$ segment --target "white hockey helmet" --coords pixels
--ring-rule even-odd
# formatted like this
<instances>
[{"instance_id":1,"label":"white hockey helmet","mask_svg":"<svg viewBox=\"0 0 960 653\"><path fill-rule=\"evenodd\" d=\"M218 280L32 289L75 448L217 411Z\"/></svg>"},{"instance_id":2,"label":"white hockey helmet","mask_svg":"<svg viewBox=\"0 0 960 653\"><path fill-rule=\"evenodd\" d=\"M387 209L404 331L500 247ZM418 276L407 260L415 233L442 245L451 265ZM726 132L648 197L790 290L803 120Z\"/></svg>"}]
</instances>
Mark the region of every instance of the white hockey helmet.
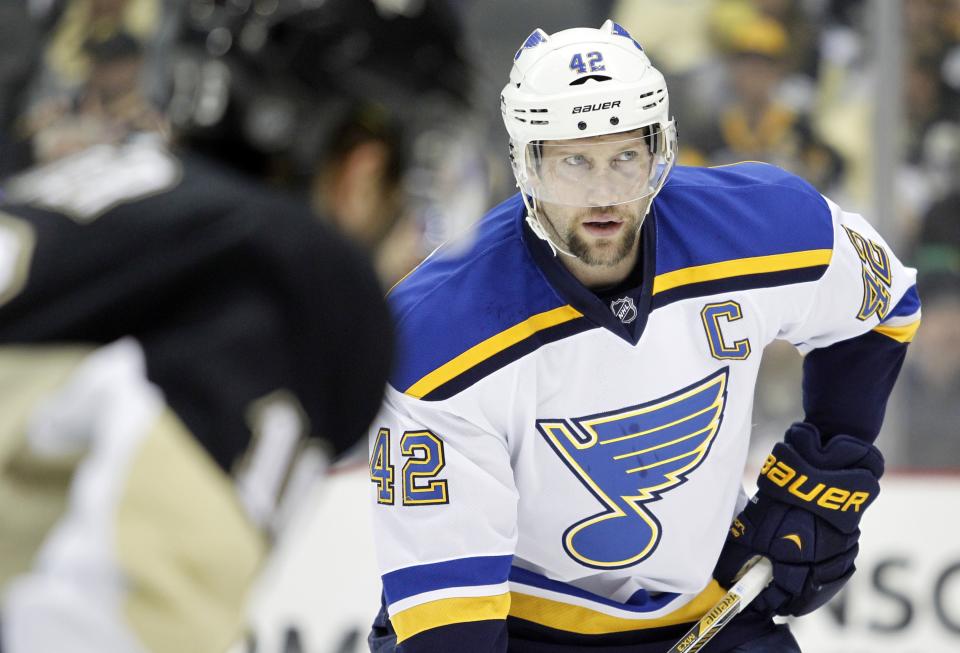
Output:
<instances>
[{"instance_id":1,"label":"white hockey helmet","mask_svg":"<svg viewBox=\"0 0 960 653\"><path fill-rule=\"evenodd\" d=\"M654 196L661 189L676 159L677 141L675 124L669 118L668 93L663 75L651 63L641 47L624 28L608 19L601 28L573 28L550 35L538 28L527 38L515 56L510 78L501 95L501 112L510 140L510 156L514 174L522 192L534 200L574 206L609 206ZM592 161L591 148L596 146L598 157L609 161ZM601 183L589 171L610 176ZM650 157L636 158L639 148Z\"/></svg>"}]
</instances>

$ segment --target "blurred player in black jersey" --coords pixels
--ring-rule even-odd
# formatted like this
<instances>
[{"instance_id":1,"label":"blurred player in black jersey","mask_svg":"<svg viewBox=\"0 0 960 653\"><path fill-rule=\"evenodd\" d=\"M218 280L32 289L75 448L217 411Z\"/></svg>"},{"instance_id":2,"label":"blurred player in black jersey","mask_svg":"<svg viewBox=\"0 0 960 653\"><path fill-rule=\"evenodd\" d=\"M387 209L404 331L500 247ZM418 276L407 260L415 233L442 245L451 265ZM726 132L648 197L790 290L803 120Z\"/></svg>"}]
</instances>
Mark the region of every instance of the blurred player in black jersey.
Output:
<instances>
[{"instance_id":1,"label":"blurred player in black jersey","mask_svg":"<svg viewBox=\"0 0 960 653\"><path fill-rule=\"evenodd\" d=\"M191 2L177 20L180 36L173 51L171 115L180 127L178 147L168 146L161 123L149 130L143 119L152 112L136 89L114 87L128 76L137 54L126 40L90 47L100 74L77 106L94 107L109 137L4 181L0 222L0 648L5 652L209 652L225 650L242 630L245 591L261 565L296 482L354 444L378 408L392 356L392 334L379 283L365 256L316 218L303 202L268 188L262 178L289 160L290 143L251 138L249 107L261 100L307 108L327 90L297 71L309 67L312 24L330 17L295 3L245 3ZM294 43L286 61L263 59ZM283 116L275 113L260 126L269 131Z\"/></svg>"}]
</instances>

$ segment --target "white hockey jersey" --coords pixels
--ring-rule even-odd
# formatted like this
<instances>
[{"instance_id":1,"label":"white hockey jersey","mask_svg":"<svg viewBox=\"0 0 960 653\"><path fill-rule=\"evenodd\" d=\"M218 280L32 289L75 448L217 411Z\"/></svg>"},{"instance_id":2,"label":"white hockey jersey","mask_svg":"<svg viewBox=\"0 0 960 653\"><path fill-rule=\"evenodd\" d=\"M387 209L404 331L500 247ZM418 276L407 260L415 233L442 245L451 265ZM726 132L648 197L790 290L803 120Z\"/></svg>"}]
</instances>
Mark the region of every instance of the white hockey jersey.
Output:
<instances>
[{"instance_id":1,"label":"white hockey jersey","mask_svg":"<svg viewBox=\"0 0 960 653\"><path fill-rule=\"evenodd\" d=\"M677 168L648 215L641 234L643 282L636 296L606 303L576 281L524 225L524 205L516 195L481 219L468 252L446 257L442 248L396 287L390 296L398 328L400 356L381 412L372 426L370 467L376 537L387 608L399 641L450 624L510 617L552 631L592 636L658 628L694 621L724 592L710 576L732 519L746 502L741 482L750 437L753 396L762 349L775 338L786 339L805 353L873 330L901 343L910 340L920 320L914 271L903 266L868 222L826 200L803 181L770 165L744 164L717 169Z\"/></svg>"}]
</instances>

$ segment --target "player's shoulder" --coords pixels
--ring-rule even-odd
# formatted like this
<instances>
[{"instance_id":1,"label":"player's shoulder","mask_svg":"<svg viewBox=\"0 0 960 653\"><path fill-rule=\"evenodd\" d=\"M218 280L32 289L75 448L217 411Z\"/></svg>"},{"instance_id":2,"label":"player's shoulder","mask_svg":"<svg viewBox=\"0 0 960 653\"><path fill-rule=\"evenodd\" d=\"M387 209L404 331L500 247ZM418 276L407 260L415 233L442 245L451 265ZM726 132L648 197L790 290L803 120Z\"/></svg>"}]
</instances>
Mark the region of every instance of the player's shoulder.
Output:
<instances>
[{"instance_id":1,"label":"player's shoulder","mask_svg":"<svg viewBox=\"0 0 960 653\"><path fill-rule=\"evenodd\" d=\"M802 178L775 166L754 162L710 168L676 167L656 203L661 236L676 239L694 247L688 264L708 263L723 259L731 259L831 247L833 230L830 208L821 194ZM709 249L697 245L709 244Z\"/></svg>"},{"instance_id":2,"label":"player's shoulder","mask_svg":"<svg viewBox=\"0 0 960 653\"><path fill-rule=\"evenodd\" d=\"M738 189L764 187L776 187L787 188L814 196L820 195L810 183L793 173L774 165L756 161L744 161L738 163L708 167L690 166L676 166L672 172L668 187L691 187Z\"/></svg>"},{"instance_id":3,"label":"player's shoulder","mask_svg":"<svg viewBox=\"0 0 960 653\"><path fill-rule=\"evenodd\" d=\"M279 282L299 287L325 283L324 297L340 291L344 301L357 296L377 298L382 295L366 256L314 216L308 204L210 160L185 153L175 153L153 140L113 146L97 146L50 164L38 166L6 181L0 211L0 235L19 246L17 296L9 310L31 313L71 283L99 294L112 310L121 310L140 295L139 288L165 288L172 298L189 285L195 290L201 285L216 295L256 278L264 285ZM190 271L201 276L193 283L185 281ZM289 293L275 293L277 301L287 301ZM11 300L13 291L1 294Z\"/></svg>"},{"instance_id":4,"label":"player's shoulder","mask_svg":"<svg viewBox=\"0 0 960 653\"><path fill-rule=\"evenodd\" d=\"M581 314L568 305L546 282L530 255L524 240L522 225L525 209L521 198L517 194L492 209L466 234L442 246L391 291L389 297L397 332L399 356L390 381L394 388L411 396L428 400L445 399L544 344L558 338L575 323L583 322Z\"/></svg>"},{"instance_id":5,"label":"player's shoulder","mask_svg":"<svg viewBox=\"0 0 960 653\"><path fill-rule=\"evenodd\" d=\"M506 264L522 267L522 246L518 219L524 209L519 195L514 195L490 210L468 230L440 246L418 266L391 289L389 298L400 321L414 315L414 309L421 304L447 300L450 285L461 284L483 287L501 280L501 275L496 274L496 266Z\"/></svg>"},{"instance_id":6,"label":"player's shoulder","mask_svg":"<svg viewBox=\"0 0 960 653\"><path fill-rule=\"evenodd\" d=\"M822 276L832 257L834 230L831 209L821 194L803 179L778 167L761 163L746 163L713 168L677 167L653 205L658 235L655 292L663 293L656 303L688 294L696 289L713 290L716 286L749 288L817 280Z\"/></svg>"},{"instance_id":7,"label":"player's shoulder","mask_svg":"<svg viewBox=\"0 0 960 653\"><path fill-rule=\"evenodd\" d=\"M151 216L163 231L169 251L209 259L225 270L238 266L270 283L277 280L296 289L302 300L309 285L323 284L322 296L346 303L361 299L382 298L383 290L376 277L369 255L314 210L304 198L267 184L261 180L225 166L220 162L183 152L180 156L184 170L182 182L165 194L147 198L119 209L127 216L138 211Z\"/></svg>"},{"instance_id":8,"label":"player's shoulder","mask_svg":"<svg viewBox=\"0 0 960 653\"><path fill-rule=\"evenodd\" d=\"M128 220L138 213L154 220L161 215L167 216L160 226L167 231L179 224L190 230L207 229L215 232L221 230L252 236L258 231L270 228L278 230L289 229L289 224L301 225L301 229L312 230L311 224L317 222L308 204L300 198L276 189L258 179L191 152L177 152L176 156L182 171L180 180L164 192L142 197L117 207L112 218Z\"/></svg>"},{"instance_id":9,"label":"player's shoulder","mask_svg":"<svg viewBox=\"0 0 960 653\"><path fill-rule=\"evenodd\" d=\"M68 222L80 226L97 226L121 223L133 231L175 233L179 225L197 226L201 224L222 221L229 215L235 220L275 219L291 213L302 219L309 211L269 190L262 184L226 167L192 154L171 149L163 139L152 135L138 135L123 143L95 145L55 161L34 167L3 182L4 204L22 206L25 217L38 221ZM275 208L271 215L263 209L270 206Z\"/></svg>"}]
</instances>

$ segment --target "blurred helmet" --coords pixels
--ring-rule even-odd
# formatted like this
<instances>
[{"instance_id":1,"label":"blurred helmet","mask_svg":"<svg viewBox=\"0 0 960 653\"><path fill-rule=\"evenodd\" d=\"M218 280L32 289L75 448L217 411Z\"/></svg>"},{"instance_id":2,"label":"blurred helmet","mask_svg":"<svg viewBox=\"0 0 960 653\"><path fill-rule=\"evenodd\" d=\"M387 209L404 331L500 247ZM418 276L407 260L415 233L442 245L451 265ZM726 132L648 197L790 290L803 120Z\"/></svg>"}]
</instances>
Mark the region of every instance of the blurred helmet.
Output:
<instances>
[{"instance_id":1,"label":"blurred helmet","mask_svg":"<svg viewBox=\"0 0 960 653\"><path fill-rule=\"evenodd\" d=\"M537 28L516 53L509 80L501 94L501 112L510 140L510 158L516 180L523 194L533 200L573 206L611 206L654 196L664 184L676 158L677 141L675 124L669 117L668 94L664 77L651 63L641 47L624 28L608 19L601 28L573 28L550 35Z\"/></svg>"},{"instance_id":2,"label":"blurred helmet","mask_svg":"<svg viewBox=\"0 0 960 653\"><path fill-rule=\"evenodd\" d=\"M412 110L413 98L427 92L466 99L468 78L459 49L459 28L444 1L426 0L407 11L390 11L381 0L181 0L172 61L167 74L169 87L168 112L176 131L193 145L256 173L267 161L278 156L298 172L306 172L326 148L332 135L365 103L387 104L391 114L396 106Z\"/></svg>"}]
</instances>

